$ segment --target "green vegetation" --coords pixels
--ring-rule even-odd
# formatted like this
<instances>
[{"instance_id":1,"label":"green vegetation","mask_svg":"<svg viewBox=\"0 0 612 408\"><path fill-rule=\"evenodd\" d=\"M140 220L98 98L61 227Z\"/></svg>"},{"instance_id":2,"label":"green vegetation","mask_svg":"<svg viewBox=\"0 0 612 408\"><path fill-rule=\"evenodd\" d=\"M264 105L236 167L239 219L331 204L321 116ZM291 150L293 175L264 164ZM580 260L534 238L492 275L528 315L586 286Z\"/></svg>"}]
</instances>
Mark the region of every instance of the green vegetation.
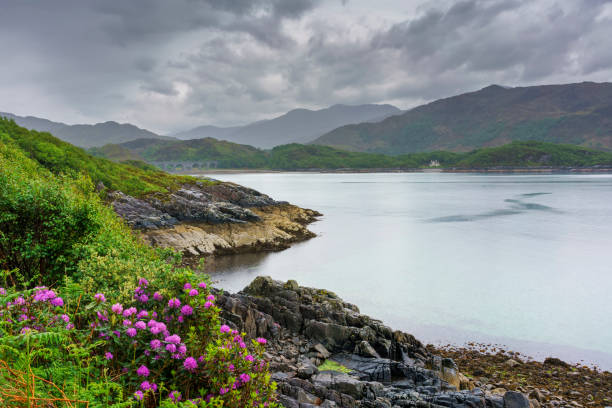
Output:
<instances>
[{"instance_id":1,"label":"green vegetation","mask_svg":"<svg viewBox=\"0 0 612 408\"><path fill-rule=\"evenodd\" d=\"M155 192L165 192L177 188L183 183L194 180L190 177L170 175L147 166L135 166L123 163L117 163L98 157L94 157L83 150L60 140L46 132L38 132L19 127L11 120L0 118L0 142L6 144L14 144L29 157L45 168L56 174L67 174L73 176L80 173L86 175L95 183L102 182L107 189L114 190L120 190L129 195L140 196Z\"/></svg>"},{"instance_id":2,"label":"green vegetation","mask_svg":"<svg viewBox=\"0 0 612 408\"><path fill-rule=\"evenodd\" d=\"M277 146L269 151L208 138L199 140L164 142L151 139L129 142L120 146L144 157L148 161L170 161L200 163L208 161L217 161L217 168L290 170L378 169L409 169L428 168L432 161L438 161L441 168L458 168L473 169L496 167L584 167L600 165L612 165L612 153L572 145L530 141L518 141L499 147L484 148L462 153L443 151L424 152L392 156L374 153L352 152L327 146L292 144ZM122 151L110 148L105 151ZM121 161L121 157L110 157Z\"/></svg>"},{"instance_id":3,"label":"green vegetation","mask_svg":"<svg viewBox=\"0 0 612 408\"><path fill-rule=\"evenodd\" d=\"M332 360L326 359L318 368L319 371L333 371L345 373L349 373L352 371L351 370L344 366Z\"/></svg>"},{"instance_id":4,"label":"green vegetation","mask_svg":"<svg viewBox=\"0 0 612 408\"><path fill-rule=\"evenodd\" d=\"M262 357L264 338L247 344L241 335L219 323L219 311L205 279L180 266L180 256L168 250L153 249L139 240L102 200L95 190L93 177L99 177L101 171L116 172L130 168L132 179L105 178L112 187L128 187L137 192L151 191L139 186L165 188L169 185L134 181L138 174L163 176L170 180L185 179L141 168L117 164L93 157L44 133L30 132L7 121L0 122L0 407L48 407L214 407L275 406L274 386Z\"/></svg>"}]
</instances>

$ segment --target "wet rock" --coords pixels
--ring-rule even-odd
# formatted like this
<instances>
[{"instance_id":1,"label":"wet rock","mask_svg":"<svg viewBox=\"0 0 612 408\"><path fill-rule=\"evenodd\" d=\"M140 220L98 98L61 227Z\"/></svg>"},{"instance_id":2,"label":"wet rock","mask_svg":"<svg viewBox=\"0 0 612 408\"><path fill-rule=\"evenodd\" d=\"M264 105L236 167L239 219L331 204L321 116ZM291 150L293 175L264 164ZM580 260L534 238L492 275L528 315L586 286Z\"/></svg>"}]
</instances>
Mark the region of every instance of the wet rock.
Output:
<instances>
[{"instance_id":1,"label":"wet rock","mask_svg":"<svg viewBox=\"0 0 612 408\"><path fill-rule=\"evenodd\" d=\"M530 402L528 398L523 393L512 391L508 391L503 395L504 405L505 408L530 408Z\"/></svg>"}]
</instances>

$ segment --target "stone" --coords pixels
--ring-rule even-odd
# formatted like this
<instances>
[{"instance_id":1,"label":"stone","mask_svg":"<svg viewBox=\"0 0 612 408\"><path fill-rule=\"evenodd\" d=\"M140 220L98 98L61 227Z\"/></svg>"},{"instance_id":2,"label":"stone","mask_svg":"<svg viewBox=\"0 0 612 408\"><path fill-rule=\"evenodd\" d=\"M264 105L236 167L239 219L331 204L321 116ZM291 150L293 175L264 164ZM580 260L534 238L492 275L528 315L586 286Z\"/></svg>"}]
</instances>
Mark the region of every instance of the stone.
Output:
<instances>
[{"instance_id":1,"label":"stone","mask_svg":"<svg viewBox=\"0 0 612 408\"><path fill-rule=\"evenodd\" d=\"M317 367L307 358L301 358L298 363L297 368L297 376L304 379L307 379L318 372Z\"/></svg>"},{"instance_id":2,"label":"stone","mask_svg":"<svg viewBox=\"0 0 612 408\"><path fill-rule=\"evenodd\" d=\"M331 355L331 354L321 343L317 343L313 346L312 346L311 350L313 350L320 354L323 359L328 359Z\"/></svg>"},{"instance_id":3,"label":"stone","mask_svg":"<svg viewBox=\"0 0 612 408\"><path fill-rule=\"evenodd\" d=\"M545 398L541 391L538 389L533 389L529 394L529 398L534 399L540 402L543 402Z\"/></svg>"},{"instance_id":4,"label":"stone","mask_svg":"<svg viewBox=\"0 0 612 408\"><path fill-rule=\"evenodd\" d=\"M372 346L368 342L364 340L359 343L355 346L354 353L365 357L380 358L380 356Z\"/></svg>"},{"instance_id":5,"label":"stone","mask_svg":"<svg viewBox=\"0 0 612 408\"><path fill-rule=\"evenodd\" d=\"M505 408L530 408L530 402L528 398L523 393L512 391L508 391L503 395L504 405Z\"/></svg>"},{"instance_id":6,"label":"stone","mask_svg":"<svg viewBox=\"0 0 612 408\"><path fill-rule=\"evenodd\" d=\"M514 367L520 364L519 362L513 359L509 359L505 361L504 364L510 367Z\"/></svg>"}]
</instances>

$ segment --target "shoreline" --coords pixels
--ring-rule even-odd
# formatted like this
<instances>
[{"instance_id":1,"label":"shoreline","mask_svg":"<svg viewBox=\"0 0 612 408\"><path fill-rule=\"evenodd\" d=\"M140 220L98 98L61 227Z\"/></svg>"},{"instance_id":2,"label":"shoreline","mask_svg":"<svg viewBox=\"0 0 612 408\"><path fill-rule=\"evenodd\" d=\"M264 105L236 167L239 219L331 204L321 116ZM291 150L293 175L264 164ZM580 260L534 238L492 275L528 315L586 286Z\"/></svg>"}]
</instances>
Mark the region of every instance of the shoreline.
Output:
<instances>
[{"instance_id":1,"label":"shoreline","mask_svg":"<svg viewBox=\"0 0 612 408\"><path fill-rule=\"evenodd\" d=\"M205 171L199 171L177 172L172 174L200 176L211 174L278 174L282 173L343 174L392 173L464 173L525 174L612 174L612 167L506 167L493 167L491 168L473 168L469 169L455 168L438 168L408 169L386 168L362 169L304 169L288 170L266 169L208 169Z\"/></svg>"}]
</instances>

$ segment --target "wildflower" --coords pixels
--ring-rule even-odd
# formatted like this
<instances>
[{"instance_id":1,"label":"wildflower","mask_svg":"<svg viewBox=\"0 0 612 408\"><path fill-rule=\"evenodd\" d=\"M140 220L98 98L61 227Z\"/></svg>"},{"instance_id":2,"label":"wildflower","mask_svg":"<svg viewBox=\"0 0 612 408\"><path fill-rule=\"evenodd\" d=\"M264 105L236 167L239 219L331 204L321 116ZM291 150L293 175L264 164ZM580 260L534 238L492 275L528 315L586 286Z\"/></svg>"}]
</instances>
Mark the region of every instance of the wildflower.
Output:
<instances>
[{"instance_id":1,"label":"wildflower","mask_svg":"<svg viewBox=\"0 0 612 408\"><path fill-rule=\"evenodd\" d=\"M146 323L143 321L139 321L134 324L135 329L144 330L146 329Z\"/></svg>"},{"instance_id":2,"label":"wildflower","mask_svg":"<svg viewBox=\"0 0 612 408\"><path fill-rule=\"evenodd\" d=\"M130 337L135 337L137 334L137 330L134 328L129 328L126 330L126 334Z\"/></svg>"},{"instance_id":3,"label":"wildflower","mask_svg":"<svg viewBox=\"0 0 612 408\"><path fill-rule=\"evenodd\" d=\"M139 296L138 300L143 303L147 303L149 299L147 295L145 294L143 294Z\"/></svg>"},{"instance_id":4,"label":"wildflower","mask_svg":"<svg viewBox=\"0 0 612 408\"><path fill-rule=\"evenodd\" d=\"M64 322L68 323L70 319L68 315L64 314L63 313L60 317Z\"/></svg>"},{"instance_id":5,"label":"wildflower","mask_svg":"<svg viewBox=\"0 0 612 408\"><path fill-rule=\"evenodd\" d=\"M153 295L153 299L157 301L161 301L162 300L162 296L159 292L155 292Z\"/></svg>"},{"instance_id":6,"label":"wildflower","mask_svg":"<svg viewBox=\"0 0 612 408\"><path fill-rule=\"evenodd\" d=\"M132 321L128 319L124 319L122 323L122 325L128 327L126 326L130 326L132 325Z\"/></svg>"},{"instance_id":7,"label":"wildflower","mask_svg":"<svg viewBox=\"0 0 612 408\"><path fill-rule=\"evenodd\" d=\"M219 394L222 395L223 395L230 391L230 390L231 389L222 387L221 389L220 387Z\"/></svg>"},{"instance_id":8,"label":"wildflower","mask_svg":"<svg viewBox=\"0 0 612 408\"><path fill-rule=\"evenodd\" d=\"M141 393L143 392L139 390L134 393L134 395L135 399L139 401L141 401L144 397L143 393Z\"/></svg>"},{"instance_id":9,"label":"wildflower","mask_svg":"<svg viewBox=\"0 0 612 408\"><path fill-rule=\"evenodd\" d=\"M151 383L151 390L155 392L156 392L158 388L157 384L153 383Z\"/></svg>"},{"instance_id":10,"label":"wildflower","mask_svg":"<svg viewBox=\"0 0 612 408\"><path fill-rule=\"evenodd\" d=\"M256 339L257 343L261 344L263 345L267 343L267 340L264 338L260 337Z\"/></svg>"},{"instance_id":11,"label":"wildflower","mask_svg":"<svg viewBox=\"0 0 612 408\"><path fill-rule=\"evenodd\" d=\"M113 354L110 352L106 352L105 354L105 358L108 360L112 360L113 358Z\"/></svg>"},{"instance_id":12,"label":"wildflower","mask_svg":"<svg viewBox=\"0 0 612 408\"><path fill-rule=\"evenodd\" d=\"M115 303L117 304L113 304L111 308L112 311L117 314L122 314L123 310L123 306L119 303Z\"/></svg>"},{"instance_id":13,"label":"wildflower","mask_svg":"<svg viewBox=\"0 0 612 408\"><path fill-rule=\"evenodd\" d=\"M188 294L193 297L193 296L197 296L199 293L197 289L191 289Z\"/></svg>"},{"instance_id":14,"label":"wildflower","mask_svg":"<svg viewBox=\"0 0 612 408\"><path fill-rule=\"evenodd\" d=\"M151 327L150 330L152 334L158 334L162 332L166 331L166 326L165 324L160 322L156 322L156 324Z\"/></svg>"},{"instance_id":15,"label":"wildflower","mask_svg":"<svg viewBox=\"0 0 612 408\"><path fill-rule=\"evenodd\" d=\"M96 293L94 296L95 300L100 303L104 303L106 300L105 295L102 293Z\"/></svg>"},{"instance_id":16,"label":"wildflower","mask_svg":"<svg viewBox=\"0 0 612 408\"><path fill-rule=\"evenodd\" d=\"M177 318L178 322L183 323L184 321L184 317L183 315L179 315Z\"/></svg>"},{"instance_id":17,"label":"wildflower","mask_svg":"<svg viewBox=\"0 0 612 408\"><path fill-rule=\"evenodd\" d=\"M33 330L30 327L26 326L21 329L20 334L25 334Z\"/></svg>"},{"instance_id":18,"label":"wildflower","mask_svg":"<svg viewBox=\"0 0 612 408\"><path fill-rule=\"evenodd\" d=\"M187 350L187 347L183 344L178 347L178 353L182 355L185 355Z\"/></svg>"},{"instance_id":19,"label":"wildflower","mask_svg":"<svg viewBox=\"0 0 612 408\"><path fill-rule=\"evenodd\" d=\"M185 283L183 288L186 290L191 289L192 289L192 285L188 282L186 283Z\"/></svg>"},{"instance_id":20,"label":"wildflower","mask_svg":"<svg viewBox=\"0 0 612 408\"><path fill-rule=\"evenodd\" d=\"M95 312L97 313L97 318L102 321L108 321L108 319L106 315L107 314L102 313L99 311Z\"/></svg>"},{"instance_id":21,"label":"wildflower","mask_svg":"<svg viewBox=\"0 0 612 408\"><path fill-rule=\"evenodd\" d=\"M13 304L16 305L21 305L25 304L25 299L22 297L20 296L14 300Z\"/></svg>"},{"instance_id":22,"label":"wildflower","mask_svg":"<svg viewBox=\"0 0 612 408\"><path fill-rule=\"evenodd\" d=\"M193 311L193 309L191 306L187 305L186 305L181 308L181 314L188 316L188 315L192 315Z\"/></svg>"},{"instance_id":23,"label":"wildflower","mask_svg":"<svg viewBox=\"0 0 612 408\"><path fill-rule=\"evenodd\" d=\"M121 335L122 334L118 331L117 330L113 331L113 334L117 337L119 338Z\"/></svg>"},{"instance_id":24,"label":"wildflower","mask_svg":"<svg viewBox=\"0 0 612 408\"><path fill-rule=\"evenodd\" d=\"M243 384L248 382L249 380L250 382L250 375L245 373L244 374L240 374L240 376L239 377Z\"/></svg>"},{"instance_id":25,"label":"wildflower","mask_svg":"<svg viewBox=\"0 0 612 408\"><path fill-rule=\"evenodd\" d=\"M74 324L70 323L69 322L66 326L66 330L70 330L74 328Z\"/></svg>"},{"instance_id":26,"label":"wildflower","mask_svg":"<svg viewBox=\"0 0 612 408\"><path fill-rule=\"evenodd\" d=\"M136 317L139 319L141 319L145 317L148 317L148 312L145 310L141 310L137 315Z\"/></svg>"},{"instance_id":27,"label":"wildflower","mask_svg":"<svg viewBox=\"0 0 612 408\"><path fill-rule=\"evenodd\" d=\"M181 302L176 298L171 298L168 303L168 307L173 308L177 308L180 306Z\"/></svg>"},{"instance_id":28,"label":"wildflower","mask_svg":"<svg viewBox=\"0 0 612 408\"><path fill-rule=\"evenodd\" d=\"M128 317L137 313L137 309L135 307L131 307L127 309L126 308L123 312L123 316L125 317Z\"/></svg>"},{"instance_id":29,"label":"wildflower","mask_svg":"<svg viewBox=\"0 0 612 408\"><path fill-rule=\"evenodd\" d=\"M220 332L223 333L229 333L230 331L230 327L226 325L222 325L220 328Z\"/></svg>"},{"instance_id":30,"label":"wildflower","mask_svg":"<svg viewBox=\"0 0 612 408\"><path fill-rule=\"evenodd\" d=\"M165 348L168 352L172 353L176 352L176 345L170 343L165 346Z\"/></svg>"},{"instance_id":31,"label":"wildflower","mask_svg":"<svg viewBox=\"0 0 612 408\"><path fill-rule=\"evenodd\" d=\"M177 402L181 400L181 394L177 391L172 391L169 393L169 397L173 402Z\"/></svg>"},{"instance_id":32,"label":"wildflower","mask_svg":"<svg viewBox=\"0 0 612 408\"><path fill-rule=\"evenodd\" d=\"M6 295L7 293L5 289L1 287L0 288L0 295Z\"/></svg>"},{"instance_id":33,"label":"wildflower","mask_svg":"<svg viewBox=\"0 0 612 408\"><path fill-rule=\"evenodd\" d=\"M207 286L208 285L204 282L200 282L199 284L198 282L198 287L199 287L203 289L205 289Z\"/></svg>"},{"instance_id":34,"label":"wildflower","mask_svg":"<svg viewBox=\"0 0 612 408\"><path fill-rule=\"evenodd\" d=\"M213 306L213 303L209 301L206 301L204 305L205 308L208 309Z\"/></svg>"},{"instance_id":35,"label":"wildflower","mask_svg":"<svg viewBox=\"0 0 612 408\"><path fill-rule=\"evenodd\" d=\"M155 350L161 347L161 341L157 339L153 339L155 340L151 340L150 345L151 349Z\"/></svg>"},{"instance_id":36,"label":"wildflower","mask_svg":"<svg viewBox=\"0 0 612 408\"><path fill-rule=\"evenodd\" d=\"M150 373L149 369L146 366L142 365L137 369L137 371L136 372L138 376L148 377Z\"/></svg>"},{"instance_id":37,"label":"wildflower","mask_svg":"<svg viewBox=\"0 0 612 408\"><path fill-rule=\"evenodd\" d=\"M52 299L51 300L50 302L53 306L60 307L64 305L63 299L60 297L56 297Z\"/></svg>"},{"instance_id":38,"label":"wildflower","mask_svg":"<svg viewBox=\"0 0 612 408\"><path fill-rule=\"evenodd\" d=\"M151 389L151 384L147 381L143 381L140 386L140 387L143 391L147 391L147 390Z\"/></svg>"},{"instance_id":39,"label":"wildflower","mask_svg":"<svg viewBox=\"0 0 612 408\"><path fill-rule=\"evenodd\" d=\"M147 279L143 278L140 278L138 282L139 286L144 286L145 288L148 287L149 283Z\"/></svg>"},{"instance_id":40,"label":"wildflower","mask_svg":"<svg viewBox=\"0 0 612 408\"><path fill-rule=\"evenodd\" d=\"M18 321L23 321L28 320L28 316L25 314L23 314L18 317Z\"/></svg>"},{"instance_id":41,"label":"wildflower","mask_svg":"<svg viewBox=\"0 0 612 408\"><path fill-rule=\"evenodd\" d=\"M229 372L233 372L235 368L235 366L234 365L230 363L228 366L228 370Z\"/></svg>"},{"instance_id":42,"label":"wildflower","mask_svg":"<svg viewBox=\"0 0 612 408\"><path fill-rule=\"evenodd\" d=\"M208 295L206 299L209 301L214 301L215 299L214 295Z\"/></svg>"},{"instance_id":43,"label":"wildflower","mask_svg":"<svg viewBox=\"0 0 612 408\"><path fill-rule=\"evenodd\" d=\"M239 347L244 349L245 347L246 349L246 344L242 341L239 343Z\"/></svg>"},{"instance_id":44,"label":"wildflower","mask_svg":"<svg viewBox=\"0 0 612 408\"><path fill-rule=\"evenodd\" d=\"M191 371L195 370L197 368L197 364L196 360L192 357L189 357L185 359L183 365L186 370Z\"/></svg>"},{"instance_id":45,"label":"wildflower","mask_svg":"<svg viewBox=\"0 0 612 408\"><path fill-rule=\"evenodd\" d=\"M178 335L174 334L174 335L166 337L165 340L168 344L169 343L177 344L181 342L181 338Z\"/></svg>"},{"instance_id":46,"label":"wildflower","mask_svg":"<svg viewBox=\"0 0 612 408\"><path fill-rule=\"evenodd\" d=\"M248 355L243 358L247 361L252 362L254 361L254 357L253 356L249 354L250 355Z\"/></svg>"}]
</instances>

